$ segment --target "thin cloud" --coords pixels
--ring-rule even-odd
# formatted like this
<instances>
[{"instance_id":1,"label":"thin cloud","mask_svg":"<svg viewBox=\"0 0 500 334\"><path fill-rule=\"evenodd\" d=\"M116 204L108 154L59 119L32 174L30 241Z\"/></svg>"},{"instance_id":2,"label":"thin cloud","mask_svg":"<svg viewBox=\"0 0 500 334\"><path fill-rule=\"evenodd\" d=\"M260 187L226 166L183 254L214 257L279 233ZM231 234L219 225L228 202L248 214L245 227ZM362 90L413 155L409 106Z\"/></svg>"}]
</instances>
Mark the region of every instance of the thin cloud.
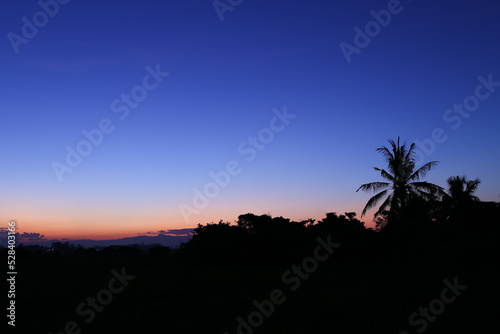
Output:
<instances>
[{"instance_id":1,"label":"thin cloud","mask_svg":"<svg viewBox=\"0 0 500 334\"><path fill-rule=\"evenodd\" d=\"M47 240L44 235L44 234L33 232L25 232L21 233L15 233L15 237L16 243L23 242L43 241ZM0 229L0 234L1 246L5 244L9 234L8 228L2 227Z\"/></svg>"},{"instance_id":2,"label":"thin cloud","mask_svg":"<svg viewBox=\"0 0 500 334\"><path fill-rule=\"evenodd\" d=\"M192 228L186 228L184 229L173 229L154 231L150 231L142 233L140 233L137 235L152 236L164 235L173 236L190 236L194 229Z\"/></svg>"}]
</instances>

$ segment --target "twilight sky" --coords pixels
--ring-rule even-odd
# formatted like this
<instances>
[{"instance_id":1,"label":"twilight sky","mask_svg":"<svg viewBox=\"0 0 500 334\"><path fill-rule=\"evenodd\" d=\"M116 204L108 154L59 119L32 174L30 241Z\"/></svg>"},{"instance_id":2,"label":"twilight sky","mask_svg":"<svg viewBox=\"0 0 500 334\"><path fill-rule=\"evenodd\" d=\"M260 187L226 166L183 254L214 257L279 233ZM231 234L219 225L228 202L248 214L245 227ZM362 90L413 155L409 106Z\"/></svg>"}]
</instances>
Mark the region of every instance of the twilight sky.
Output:
<instances>
[{"instance_id":1,"label":"twilight sky","mask_svg":"<svg viewBox=\"0 0 500 334\"><path fill-rule=\"evenodd\" d=\"M500 3L484 0L431 1L427 0L382 1L320 0L296 1L184 0L108 1L86 0L4 0L0 5L0 64L2 101L0 117L0 221L5 227L10 219L18 220L19 232L40 232L48 238L117 238L150 231L186 228L222 219L233 222L242 213L281 215L296 220L324 217L325 212L361 211L371 194L354 192L361 184L381 179L372 167L385 167L384 159L374 150L400 135L403 140L420 143L417 162L441 161L425 180L445 187L448 176L459 175L482 179L477 194L484 201L500 201L500 130ZM363 219L371 227L373 210Z\"/></svg>"}]
</instances>

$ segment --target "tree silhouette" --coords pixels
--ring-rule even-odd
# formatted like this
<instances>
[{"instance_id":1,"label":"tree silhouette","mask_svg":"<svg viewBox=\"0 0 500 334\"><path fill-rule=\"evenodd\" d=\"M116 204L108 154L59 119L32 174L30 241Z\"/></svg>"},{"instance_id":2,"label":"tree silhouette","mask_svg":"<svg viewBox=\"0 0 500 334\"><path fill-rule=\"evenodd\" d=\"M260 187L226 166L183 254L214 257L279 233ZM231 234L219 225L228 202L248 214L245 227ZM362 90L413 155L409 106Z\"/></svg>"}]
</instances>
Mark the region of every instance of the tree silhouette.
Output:
<instances>
[{"instance_id":1,"label":"tree silhouette","mask_svg":"<svg viewBox=\"0 0 500 334\"><path fill-rule=\"evenodd\" d=\"M345 215L339 215L335 212L330 212L326 214L326 218L324 218L315 225L310 226L310 229L317 235L331 235L333 240L336 242L351 242L358 239L365 234L366 231L364 223L355 218L357 213L353 212L345 212Z\"/></svg>"},{"instance_id":2,"label":"tree silhouette","mask_svg":"<svg viewBox=\"0 0 500 334\"><path fill-rule=\"evenodd\" d=\"M419 180L423 177L439 162L433 161L427 163L415 170L414 148L416 144L412 143L408 149L406 143L400 144L400 138L398 137L397 143L391 139L388 140L391 146L392 150L384 146L376 149L385 157L388 165L387 170L374 167L387 182L373 182L361 185L356 191L362 190L367 192L383 190L370 198L362 212L363 217L366 211L376 206L379 201L386 196L386 198L373 217L386 216L388 222L401 220L404 211L408 206L410 202L430 201L435 199L444 193L443 189L437 185Z\"/></svg>"},{"instance_id":3,"label":"tree silhouette","mask_svg":"<svg viewBox=\"0 0 500 334\"><path fill-rule=\"evenodd\" d=\"M448 212L448 215L452 221L464 221L472 218L473 212L478 206L480 199L473 194L477 189L481 181L479 179L471 180L467 180L465 176L452 176L447 179L448 189L448 196L445 197L443 201L445 207Z\"/></svg>"},{"instance_id":4,"label":"tree silhouette","mask_svg":"<svg viewBox=\"0 0 500 334\"><path fill-rule=\"evenodd\" d=\"M476 190L481 182L479 179L471 180L466 180L466 176L452 176L447 179L448 188L448 192L451 198L455 203L460 204L480 201L479 198L473 195Z\"/></svg>"}]
</instances>

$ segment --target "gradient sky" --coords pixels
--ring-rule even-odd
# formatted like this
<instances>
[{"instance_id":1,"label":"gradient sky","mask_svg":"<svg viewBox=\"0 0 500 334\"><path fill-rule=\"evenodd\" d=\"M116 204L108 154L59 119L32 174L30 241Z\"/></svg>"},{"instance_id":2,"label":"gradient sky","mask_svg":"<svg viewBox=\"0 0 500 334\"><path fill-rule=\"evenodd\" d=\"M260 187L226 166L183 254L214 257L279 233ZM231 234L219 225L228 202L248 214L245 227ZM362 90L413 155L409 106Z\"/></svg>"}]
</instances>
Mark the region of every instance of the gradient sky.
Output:
<instances>
[{"instance_id":1,"label":"gradient sky","mask_svg":"<svg viewBox=\"0 0 500 334\"><path fill-rule=\"evenodd\" d=\"M40 232L48 238L104 238L130 236L149 231L185 228L220 220L234 221L241 213L281 215L295 220L324 217L326 212L361 211L371 194L355 192L361 184L381 179L372 167L384 167L384 159L374 150L399 136L409 142L428 140L439 127L447 138L425 153L421 161L439 160L441 164L425 179L444 187L449 176L458 175L482 179L477 194L484 201L500 201L500 130L500 87L480 88L483 98L466 119L455 112L446 113L454 104L473 103L480 76L500 83L500 4L490 1L432 1L428 0L382 1L321 0L295 1L244 1L219 16L212 1L120 1L74 0L60 5L57 13L45 21L38 1L10 0L0 3L0 74L1 107L0 120L0 222L6 226L10 219L18 220L19 232ZM193 206L194 188L202 190L211 180L209 173L224 170L229 161L237 161L241 171L199 212L185 219L180 210L180 204ZM81 131L95 129L107 118L113 127L72 172L63 174L61 183L53 169L54 161L65 164L67 145L73 149L85 138ZM347 61L339 44L355 45L355 26L364 31L367 23L375 20L371 13L389 8L397 12L386 25L370 32L373 37ZM295 116L249 161L237 148L249 149L248 136L269 135L265 129L283 108ZM124 119L125 102L120 101L122 94L140 93L147 67L170 73L135 106ZM40 26L37 33L18 44L12 42L14 34L23 38L23 16L32 24L34 15ZM373 210L363 219L371 227ZM150 87L156 82L151 77L146 82Z\"/></svg>"}]
</instances>

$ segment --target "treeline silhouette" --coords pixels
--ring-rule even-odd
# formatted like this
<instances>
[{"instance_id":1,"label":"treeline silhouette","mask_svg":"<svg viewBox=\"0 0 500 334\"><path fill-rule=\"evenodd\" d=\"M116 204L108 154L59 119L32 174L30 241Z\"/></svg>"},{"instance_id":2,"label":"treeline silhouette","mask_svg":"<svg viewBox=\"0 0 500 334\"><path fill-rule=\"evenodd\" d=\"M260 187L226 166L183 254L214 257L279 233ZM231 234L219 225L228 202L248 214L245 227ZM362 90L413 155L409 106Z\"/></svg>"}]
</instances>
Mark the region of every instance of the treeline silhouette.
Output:
<instances>
[{"instance_id":1,"label":"treeline silhouette","mask_svg":"<svg viewBox=\"0 0 500 334\"><path fill-rule=\"evenodd\" d=\"M326 217L320 221L316 222L312 219L297 222L281 217L272 217L268 215L257 215L249 213L239 216L235 226L227 222L211 223L204 225L198 225L191 240L183 245L180 254L190 261L205 262L221 262L288 263L298 260L312 248L318 236L331 236L333 242L358 241L363 240L367 234L373 231L364 228L364 224L355 218L355 213L348 213L339 216L335 213L328 213Z\"/></svg>"},{"instance_id":2,"label":"treeline silhouette","mask_svg":"<svg viewBox=\"0 0 500 334\"><path fill-rule=\"evenodd\" d=\"M375 229L365 227L364 223L357 219L355 211L339 215L334 212L327 213L325 218L318 221L311 219L296 222L286 218L267 215L257 215L250 213L240 215L235 224L224 222L200 224L194 229L192 238L178 249L173 249L159 245L97 246L89 248L64 242L54 242L50 247L37 245L22 244L17 247L17 252L20 256L39 258L53 258L64 257L81 258L112 257L116 258L141 257L178 256L180 260L203 263L204 262L235 263L239 262L258 263L290 263L296 261L314 246L318 237L330 237L335 243L373 246L374 242L403 243L413 240L441 242L462 236L490 239L497 236L500 231L500 204L495 202L482 202L462 193L456 194L455 184L450 184L451 194L440 201L424 201L419 198L412 198L401 212L401 219L389 221L387 212L377 218ZM449 179L464 179L459 177Z\"/></svg>"},{"instance_id":3,"label":"treeline silhouette","mask_svg":"<svg viewBox=\"0 0 500 334\"><path fill-rule=\"evenodd\" d=\"M78 244L76 245L72 244L68 241L62 242L58 241L51 244L51 246L46 246L27 244L20 244L16 249L16 253L24 258L32 258L36 259L49 258L71 258L75 259L82 258L95 258L99 257L106 258L120 258L143 257L152 257L169 256L176 252L169 247L154 244L144 245L135 244L131 245L115 246L104 246L84 247Z\"/></svg>"},{"instance_id":4,"label":"treeline silhouette","mask_svg":"<svg viewBox=\"0 0 500 334\"><path fill-rule=\"evenodd\" d=\"M312 219L296 222L285 218L247 213L239 216L235 223L221 222L198 225L191 239L179 249L141 245L82 248L65 242L54 243L51 247L23 246L17 248L18 273L17 289L19 328L28 331L60 333L68 321L75 320L84 332L101 333L135 333L155 331L178 333L238 333L236 319L246 316L254 310L253 302L265 300L274 289L289 290L282 280L283 273L312 255L320 237L340 244L333 254L312 273L296 292L287 292L287 301L253 333L332 333L385 333L416 329L408 324L408 317L439 296L444 279L452 280L456 277L468 288L455 304L447 307L446 313L428 327L426 333L453 333L488 332L492 327L498 329L497 314L500 309L499 300L490 296L500 296L498 258L500 254L498 220L500 212L497 204L474 202L467 210L474 218L468 221L451 207L448 215L440 220L431 218L420 224L385 224L378 231L365 227L352 211L344 214L328 213L319 222ZM109 270L122 268L135 278L123 292L114 296L113 302L97 313L95 321L87 325L76 312L77 306L105 288L113 276ZM456 207L461 213L466 207Z\"/></svg>"}]
</instances>

